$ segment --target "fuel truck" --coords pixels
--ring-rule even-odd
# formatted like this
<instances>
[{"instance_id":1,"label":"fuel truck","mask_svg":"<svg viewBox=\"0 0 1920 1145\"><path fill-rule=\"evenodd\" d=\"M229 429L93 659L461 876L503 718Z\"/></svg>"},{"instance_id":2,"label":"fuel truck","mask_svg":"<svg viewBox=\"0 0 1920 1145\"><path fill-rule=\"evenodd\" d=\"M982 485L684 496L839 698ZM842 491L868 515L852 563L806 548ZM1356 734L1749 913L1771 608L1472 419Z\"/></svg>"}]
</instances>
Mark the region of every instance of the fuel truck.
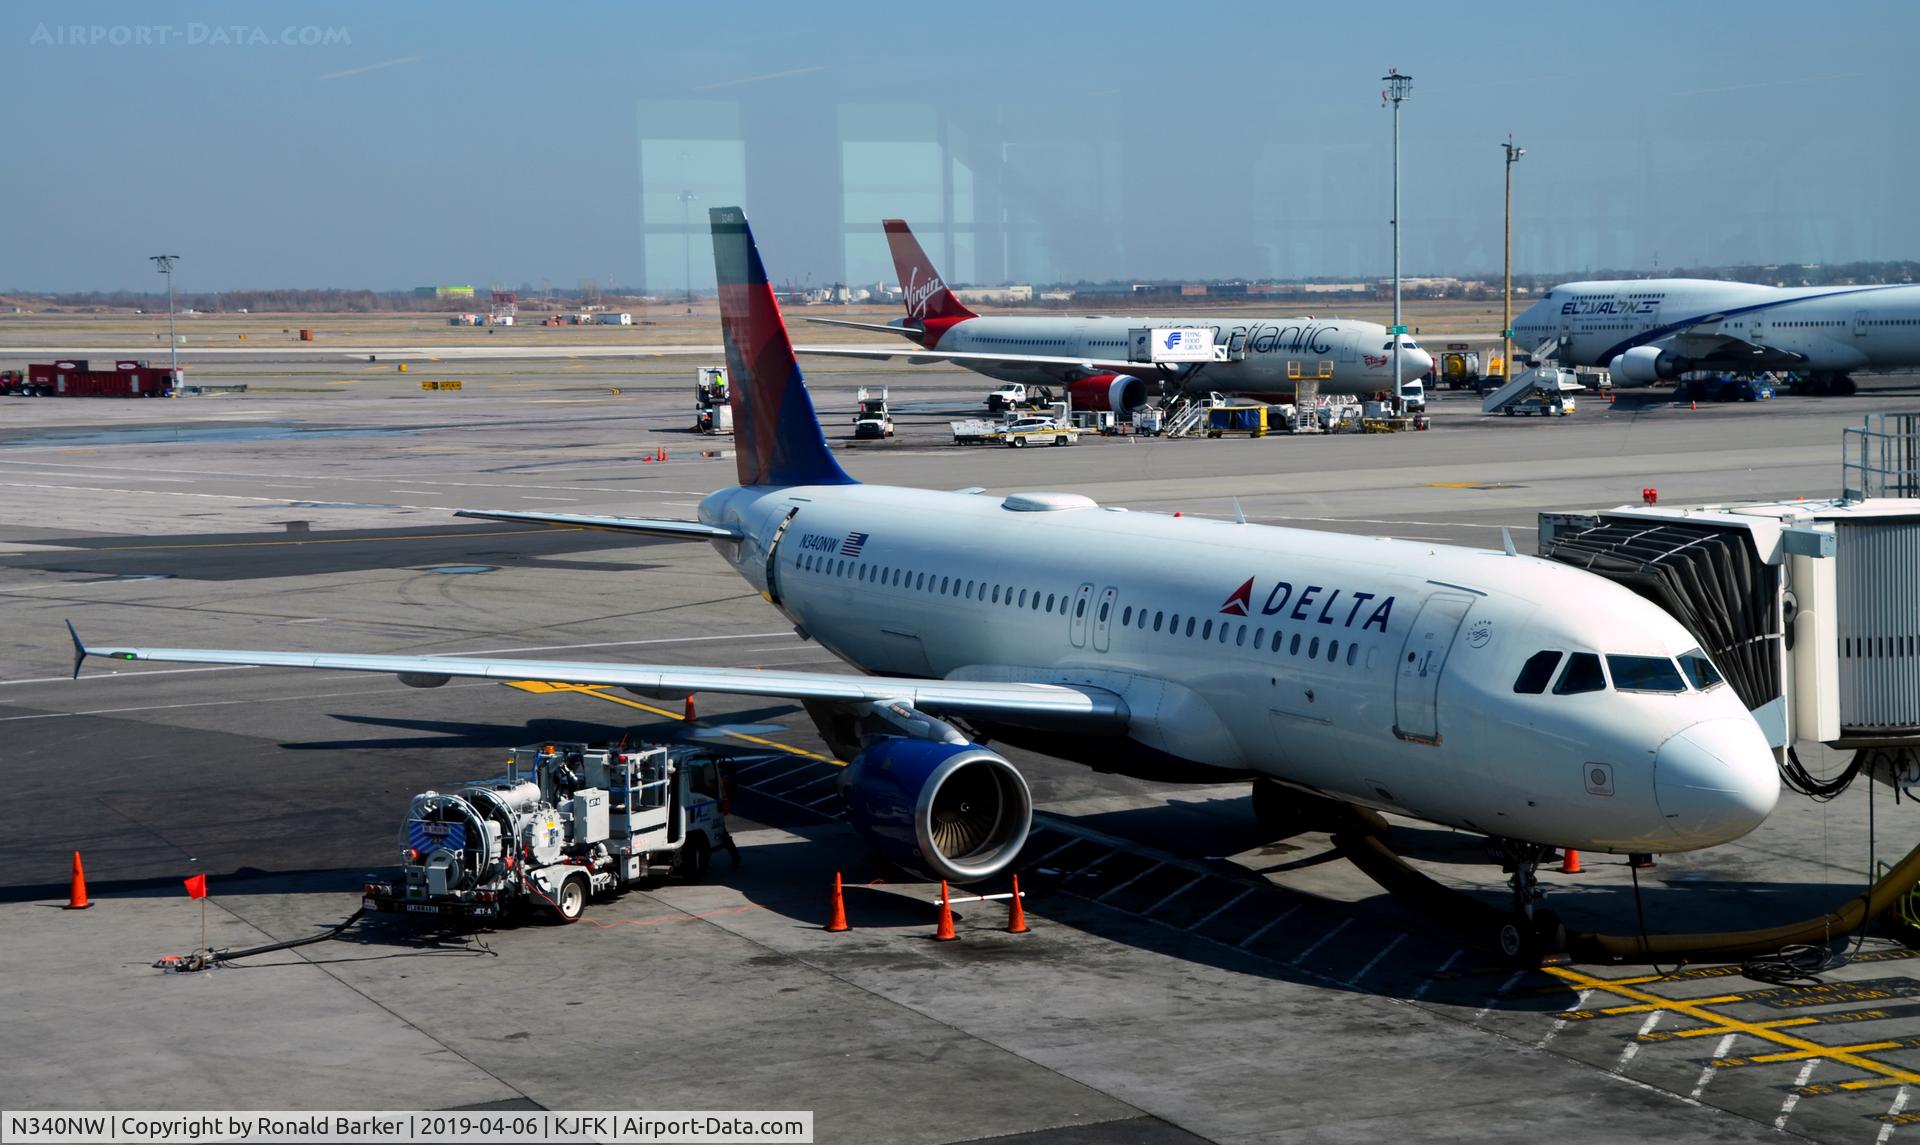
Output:
<instances>
[{"instance_id":1,"label":"fuel truck","mask_svg":"<svg viewBox=\"0 0 1920 1145\"><path fill-rule=\"evenodd\" d=\"M444 921L517 919L536 909L566 922L580 919L591 896L616 894L638 884L678 874L694 880L704 875L716 850L739 856L726 826L729 784L723 761L700 746L547 743L513 749L504 774L444 792L429 790L413 796L400 834L401 870L397 880L363 887L363 907L369 910L435 916Z\"/></svg>"}]
</instances>

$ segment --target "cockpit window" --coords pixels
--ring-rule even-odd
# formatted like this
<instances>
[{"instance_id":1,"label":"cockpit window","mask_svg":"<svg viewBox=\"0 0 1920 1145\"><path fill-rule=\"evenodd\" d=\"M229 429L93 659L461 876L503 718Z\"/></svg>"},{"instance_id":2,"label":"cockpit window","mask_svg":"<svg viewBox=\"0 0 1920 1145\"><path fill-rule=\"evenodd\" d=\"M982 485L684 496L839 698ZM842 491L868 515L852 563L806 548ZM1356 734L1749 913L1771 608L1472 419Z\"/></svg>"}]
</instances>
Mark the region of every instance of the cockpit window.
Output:
<instances>
[{"instance_id":1,"label":"cockpit window","mask_svg":"<svg viewBox=\"0 0 1920 1145\"><path fill-rule=\"evenodd\" d=\"M1607 662L1616 689L1623 691L1677 693L1686 691L1686 684L1673 661L1662 656L1608 655Z\"/></svg>"},{"instance_id":2,"label":"cockpit window","mask_svg":"<svg viewBox=\"0 0 1920 1145\"><path fill-rule=\"evenodd\" d=\"M1568 658L1566 667L1552 691L1557 695L1579 694L1606 690L1606 683L1599 657L1591 653L1573 653Z\"/></svg>"},{"instance_id":3,"label":"cockpit window","mask_svg":"<svg viewBox=\"0 0 1920 1145\"><path fill-rule=\"evenodd\" d=\"M1681 668L1696 689L1705 691L1717 686L1723 682L1723 678L1702 649L1695 648L1680 655L1678 659Z\"/></svg>"},{"instance_id":4,"label":"cockpit window","mask_svg":"<svg viewBox=\"0 0 1920 1145\"><path fill-rule=\"evenodd\" d=\"M1543 650L1532 655L1523 666L1513 685L1513 692L1520 694L1542 694L1551 680L1554 668L1558 665L1563 653L1556 650Z\"/></svg>"}]
</instances>

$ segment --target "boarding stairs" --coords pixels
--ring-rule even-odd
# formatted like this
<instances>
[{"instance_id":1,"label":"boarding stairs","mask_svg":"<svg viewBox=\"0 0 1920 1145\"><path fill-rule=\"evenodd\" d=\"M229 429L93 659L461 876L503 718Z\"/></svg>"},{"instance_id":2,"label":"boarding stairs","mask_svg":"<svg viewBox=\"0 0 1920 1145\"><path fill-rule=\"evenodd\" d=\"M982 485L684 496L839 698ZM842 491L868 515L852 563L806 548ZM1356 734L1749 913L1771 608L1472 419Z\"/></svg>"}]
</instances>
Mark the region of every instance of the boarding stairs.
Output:
<instances>
[{"instance_id":1,"label":"boarding stairs","mask_svg":"<svg viewBox=\"0 0 1920 1145\"><path fill-rule=\"evenodd\" d=\"M1562 389L1561 374L1555 361L1559 347L1559 339L1551 339L1541 343L1529 356L1536 364L1517 375L1512 376L1506 384L1483 398L1482 412L1486 414L1502 413L1528 400L1536 390L1555 392Z\"/></svg>"},{"instance_id":2,"label":"boarding stairs","mask_svg":"<svg viewBox=\"0 0 1920 1145\"><path fill-rule=\"evenodd\" d=\"M1170 438L1182 437L1193 431L1204 421L1211 406L1211 401L1181 396L1169 407L1163 425L1163 436Z\"/></svg>"}]
</instances>

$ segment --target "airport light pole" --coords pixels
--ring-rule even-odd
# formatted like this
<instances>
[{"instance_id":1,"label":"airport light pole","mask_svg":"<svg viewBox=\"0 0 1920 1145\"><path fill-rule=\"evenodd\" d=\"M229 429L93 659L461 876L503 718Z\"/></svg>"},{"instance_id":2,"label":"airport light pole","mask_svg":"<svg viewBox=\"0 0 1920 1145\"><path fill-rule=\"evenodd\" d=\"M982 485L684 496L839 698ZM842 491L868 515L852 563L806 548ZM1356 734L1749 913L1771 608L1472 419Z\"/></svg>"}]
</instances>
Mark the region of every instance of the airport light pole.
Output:
<instances>
[{"instance_id":1,"label":"airport light pole","mask_svg":"<svg viewBox=\"0 0 1920 1145\"><path fill-rule=\"evenodd\" d=\"M1511 134L1503 146L1505 153L1505 231L1502 381L1511 380L1512 336L1512 167L1525 153L1525 149L1514 145Z\"/></svg>"},{"instance_id":2,"label":"airport light pole","mask_svg":"<svg viewBox=\"0 0 1920 1145\"><path fill-rule=\"evenodd\" d=\"M693 292L691 280L690 253L691 236L689 218L689 204L698 198L689 190L683 190L679 197L682 208L683 224L683 280L685 284L687 314L693 314Z\"/></svg>"},{"instance_id":3,"label":"airport light pole","mask_svg":"<svg viewBox=\"0 0 1920 1145\"><path fill-rule=\"evenodd\" d=\"M1401 265L1399 113L1401 103L1410 97L1411 78L1390 67L1383 81L1387 86L1382 93L1383 102L1391 104L1393 115L1393 205L1392 216L1393 256L1393 320L1390 333L1395 382L1394 395L1397 402L1404 403L1400 345L1407 331L1402 319L1401 294Z\"/></svg>"},{"instance_id":4,"label":"airport light pole","mask_svg":"<svg viewBox=\"0 0 1920 1145\"><path fill-rule=\"evenodd\" d=\"M175 333L174 296L172 277L173 262L181 256L164 254L159 256L150 256L150 261L155 261L157 271L166 276L168 302L170 365L170 384L179 384L177 360L177 337Z\"/></svg>"}]
</instances>

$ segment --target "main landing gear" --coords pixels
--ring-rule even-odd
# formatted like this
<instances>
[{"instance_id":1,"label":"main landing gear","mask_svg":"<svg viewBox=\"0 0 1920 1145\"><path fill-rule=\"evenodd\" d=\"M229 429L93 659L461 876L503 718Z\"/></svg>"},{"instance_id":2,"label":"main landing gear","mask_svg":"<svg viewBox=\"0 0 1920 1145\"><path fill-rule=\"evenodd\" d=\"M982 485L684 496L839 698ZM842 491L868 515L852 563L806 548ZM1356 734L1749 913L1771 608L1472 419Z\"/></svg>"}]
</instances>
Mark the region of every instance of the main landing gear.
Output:
<instances>
[{"instance_id":1,"label":"main landing gear","mask_svg":"<svg viewBox=\"0 0 1920 1145\"><path fill-rule=\"evenodd\" d=\"M1539 966L1545 954L1564 950L1566 937L1565 928L1555 911L1537 905L1545 894L1537 879L1537 865L1552 854L1552 847L1509 840L1499 840L1501 869L1510 874L1509 883L1512 896L1512 911L1498 923L1494 936L1497 949L1510 964L1523 967Z\"/></svg>"}]
</instances>

